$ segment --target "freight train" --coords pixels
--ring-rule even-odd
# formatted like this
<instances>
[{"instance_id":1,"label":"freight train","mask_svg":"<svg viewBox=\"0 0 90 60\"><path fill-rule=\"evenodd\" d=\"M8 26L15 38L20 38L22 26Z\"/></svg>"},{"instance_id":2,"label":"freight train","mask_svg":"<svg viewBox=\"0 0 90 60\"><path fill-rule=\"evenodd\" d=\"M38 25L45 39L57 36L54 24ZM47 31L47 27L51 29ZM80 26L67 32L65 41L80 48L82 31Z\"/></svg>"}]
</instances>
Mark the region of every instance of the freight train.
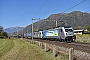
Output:
<instances>
[{"instance_id":1,"label":"freight train","mask_svg":"<svg viewBox=\"0 0 90 60\"><path fill-rule=\"evenodd\" d=\"M40 31L36 32L33 33L33 37L37 39L37 38L40 39L45 39L52 40L56 40L62 42L60 41L69 42L74 42L76 40L76 36L74 35L74 31L72 27L70 26L64 26L56 28Z\"/></svg>"}]
</instances>

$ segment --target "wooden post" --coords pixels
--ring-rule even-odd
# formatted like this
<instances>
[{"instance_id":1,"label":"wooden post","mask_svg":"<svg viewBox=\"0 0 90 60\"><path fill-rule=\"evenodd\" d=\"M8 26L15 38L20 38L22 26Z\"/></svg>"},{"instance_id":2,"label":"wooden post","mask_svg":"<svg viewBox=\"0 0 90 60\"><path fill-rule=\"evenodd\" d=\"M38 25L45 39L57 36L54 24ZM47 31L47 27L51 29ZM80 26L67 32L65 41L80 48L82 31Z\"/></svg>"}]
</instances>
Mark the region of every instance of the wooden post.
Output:
<instances>
[{"instance_id":1,"label":"wooden post","mask_svg":"<svg viewBox=\"0 0 90 60\"><path fill-rule=\"evenodd\" d=\"M45 43L45 47L44 45L45 51L47 51L46 45L46 41Z\"/></svg>"},{"instance_id":2,"label":"wooden post","mask_svg":"<svg viewBox=\"0 0 90 60\"><path fill-rule=\"evenodd\" d=\"M35 44L35 40L33 40L33 44Z\"/></svg>"},{"instance_id":3,"label":"wooden post","mask_svg":"<svg viewBox=\"0 0 90 60\"><path fill-rule=\"evenodd\" d=\"M33 41L30 42L33 44Z\"/></svg>"},{"instance_id":4,"label":"wooden post","mask_svg":"<svg viewBox=\"0 0 90 60\"><path fill-rule=\"evenodd\" d=\"M36 41L34 41L34 44L36 44Z\"/></svg>"},{"instance_id":5,"label":"wooden post","mask_svg":"<svg viewBox=\"0 0 90 60\"><path fill-rule=\"evenodd\" d=\"M72 48L72 60L74 56L74 48Z\"/></svg>"},{"instance_id":6,"label":"wooden post","mask_svg":"<svg viewBox=\"0 0 90 60\"><path fill-rule=\"evenodd\" d=\"M75 49L71 48L69 50L69 60L73 60L74 50Z\"/></svg>"},{"instance_id":7,"label":"wooden post","mask_svg":"<svg viewBox=\"0 0 90 60\"><path fill-rule=\"evenodd\" d=\"M40 43L39 41L39 45L40 47Z\"/></svg>"},{"instance_id":8,"label":"wooden post","mask_svg":"<svg viewBox=\"0 0 90 60\"><path fill-rule=\"evenodd\" d=\"M70 47L69 52L69 60L72 60L72 52Z\"/></svg>"},{"instance_id":9,"label":"wooden post","mask_svg":"<svg viewBox=\"0 0 90 60\"><path fill-rule=\"evenodd\" d=\"M55 51L55 45L53 45L53 54L54 58L56 54Z\"/></svg>"},{"instance_id":10,"label":"wooden post","mask_svg":"<svg viewBox=\"0 0 90 60\"><path fill-rule=\"evenodd\" d=\"M34 44L34 41L32 39L32 44Z\"/></svg>"},{"instance_id":11,"label":"wooden post","mask_svg":"<svg viewBox=\"0 0 90 60\"><path fill-rule=\"evenodd\" d=\"M42 41L41 43L41 49L42 47Z\"/></svg>"}]
</instances>

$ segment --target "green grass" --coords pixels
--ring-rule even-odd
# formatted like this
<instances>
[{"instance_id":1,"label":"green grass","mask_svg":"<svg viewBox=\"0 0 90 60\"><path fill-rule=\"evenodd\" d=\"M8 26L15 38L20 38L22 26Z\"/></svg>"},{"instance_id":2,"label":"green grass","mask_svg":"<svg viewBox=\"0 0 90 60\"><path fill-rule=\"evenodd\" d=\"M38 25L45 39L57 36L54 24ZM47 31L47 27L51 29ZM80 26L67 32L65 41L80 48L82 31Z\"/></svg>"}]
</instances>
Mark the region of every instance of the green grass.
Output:
<instances>
[{"instance_id":1,"label":"green grass","mask_svg":"<svg viewBox=\"0 0 90 60\"><path fill-rule=\"evenodd\" d=\"M80 35L82 34L78 34L77 33L76 38L90 38L90 34L86 34Z\"/></svg>"},{"instance_id":2,"label":"green grass","mask_svg":"<svg viewBox=\"0 0 90 60\"><path fill-rule=\"evenodd\" d=\"M44 50L37 46L38 45L30 44L31 43L24 41L26 40L12 39L8 40L10 39L0 39L0 60L68 60L65 56L55 57L53 57L51 52L44 52Z\"/></svg>"},{"instance_id":3,"label":"green grass","mask_svg":"<svg viewBox=\"0 0 90 60\"><path fill-rule=\"evenodd\" d=\"M90 34L82 34L84 35L77 34L76 37L77 38L76 42L81 42L90 43Z\"/></svg>"},{"instance_id":4,"label":"green grass","mask_svg":"<svg viewBox=\"0 0 90 60\"><path fill-rule=\"evenodd\" d=\"M4 39L1 40L0 38L0 57L7 53L9 51L14 47L14 44L12 40Z\"/></svg>"}]
</instances>

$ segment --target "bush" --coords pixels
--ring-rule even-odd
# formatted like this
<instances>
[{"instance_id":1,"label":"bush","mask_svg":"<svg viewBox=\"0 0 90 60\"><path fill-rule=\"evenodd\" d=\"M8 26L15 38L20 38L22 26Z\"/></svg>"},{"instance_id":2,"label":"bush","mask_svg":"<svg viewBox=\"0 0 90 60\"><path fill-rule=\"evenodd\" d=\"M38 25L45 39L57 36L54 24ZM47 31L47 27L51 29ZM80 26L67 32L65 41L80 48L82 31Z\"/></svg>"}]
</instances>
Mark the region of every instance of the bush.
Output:
<instances>
[{"instance_id":1,"label":"bush","mask_svg":"<svg viewBox=\"0 0 90 60\"><path fill-rule=\"evenodd\" d=\"M8 38L8 36L7 32L0 32L0 38Z\"/></svg>"}]
</instances>

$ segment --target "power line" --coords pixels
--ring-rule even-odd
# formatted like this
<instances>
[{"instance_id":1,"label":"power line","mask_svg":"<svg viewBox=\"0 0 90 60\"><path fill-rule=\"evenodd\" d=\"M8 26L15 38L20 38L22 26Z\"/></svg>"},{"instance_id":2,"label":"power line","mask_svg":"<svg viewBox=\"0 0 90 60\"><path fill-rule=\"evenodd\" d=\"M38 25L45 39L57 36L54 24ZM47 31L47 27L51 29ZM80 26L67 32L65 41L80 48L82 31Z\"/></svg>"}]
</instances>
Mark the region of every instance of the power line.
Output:
<instances>
[{"instance_id":1,"label":"power line","mask_svg":"<svg viewBox=\"0 0 90 60\"><path fill-rule=\"evenodd\" d=\"M61 13L63 13L77 6L86 1L87 0L83 0L83 1L73 6L66 10Z\"/></svg>"},{"instance_id":2,"label":"power line","mask_svg":"<svg viewBox=\"0 0 90 60\"><path fill-rule=\"evenodd\" d=\"M86 1L87 0L84 0L79 3L75 5L70 8L69 8L66 10L61 13L63 13L77 6ZM51 9L51 10L59 4L62 0L58 3L58 4ZM62 18L63 18L63 17L62 16Z\"/></svg>"},{"instance_id":3,"label":"power line","mask_svg":"<svg viewBox=\"0 0 90 60\"><path fill-rule=\"evenodd\" d=\"M77 6L86 1L87 0L84 0L79 3L73 6L62 12L63 13ZM62 0L58 3L57 4L57 5L56 5L51 9L50 10L50 11L55 8L55 7L61 3L62 1ZM42 14L42 16L43 16L43 15Z\"/></svg>"},{"instance_id":4,"label":"power line","mask_svg":"<svg viewBox=\"0 0 90 60\"><path fill-rule=\"evenodd\" d=\"M45 2L35 14L33 17L37 14L38 14L38 13L43 7L47 2L48 0L45 1Z\"/></svg>"},{"instance_id":5,"label":"power line","mask_svg":"<svg viewBox=\"0 0 90 60\"><path fill-rule=\"evenodd\" d=\"M86 1L87 0L84 0L79 3L66 10L61 13L63 13L77 6ZM62 0L54 6L51 10L61 3ZM47 2L46 0L45 4ZM42 7L41 6L41 8L42 8Z\"/></svg>"},{"instance_id":6,"label":"power line","mask_svg":"<svg viewBox=\"0 0 90 60\"><path fill-rule=\"evenodd\" d=\"M64 0L62 0L58 3L52 8L51 8L50 12L52 10L62 2Z\"/></svg>"},{"instance_id":7,"label":"power line","mask_svg":"<svg viewBox=\"0 0 90 60\"><path fill-rule=\"evenodd\" d=\"M50 12L52 10L62 2L64 0L62 0L58 3L47 12ZM43 16L43 15L42 14L42 16Z\"/></svg>"}]
</instances>

